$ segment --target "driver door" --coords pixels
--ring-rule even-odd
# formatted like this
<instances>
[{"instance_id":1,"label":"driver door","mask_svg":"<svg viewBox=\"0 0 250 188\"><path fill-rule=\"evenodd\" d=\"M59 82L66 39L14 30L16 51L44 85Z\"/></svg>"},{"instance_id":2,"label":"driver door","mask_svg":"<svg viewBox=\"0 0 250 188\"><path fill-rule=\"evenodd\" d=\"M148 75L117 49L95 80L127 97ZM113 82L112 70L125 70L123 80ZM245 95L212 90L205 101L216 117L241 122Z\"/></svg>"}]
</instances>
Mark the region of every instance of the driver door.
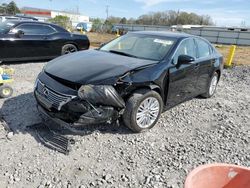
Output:
<instances>
[{"instance_id":1,"label":"driver door","mask_svg":"<svg viewBox=\"0 0 250 188\"><path fill-rule=\"evenodd\" d=\"M29 53L23 42L23 36L19 37L17 37L17 34L13 32L8 32L10 33L2 34L1 36L0 45L1 49L0 58L2 60L6 60L10 61L14 60L18 60L19 58L27 56Z\"/></svg>"},{"instance_id":2,"label":"driver door","mask_svg":"<svg viewBox=\"0 0 250 188\"><path fill-rule=\"evenodd\" d=\"M180 103L193 97L196 95L196 87L198 75L199 65L200 64L195 61L187 64L182 64L178 65L178 57L181 55L188 55L193 57L196 59L196 48L195 43L193 38L187 38L182 41L176 50L175 54L173 57L172 62L174 66L172 66L169 70L169 86L168 91L167 106L170 107Z\"/></svg>"},{"instance_id":3,"label":"driver door","mask_svg":"<svg viewBox=\"0 0 250 188\"><path fill-rule=\"evenodd\" d=\"M46 56L49 49L50 48L48 43L46 39L47 39L47 35L43 32L45 27L41 24L29 23L25 23L20 25L19 25L12 29L8 35L10 40L11 45L9 46L13 48L12 53L12 57L17 58L30 59L36 57L42 57ZM24 35L21 36L17 38L15 33L19 30L24 31Z\"/></svg>"}]
</instances>

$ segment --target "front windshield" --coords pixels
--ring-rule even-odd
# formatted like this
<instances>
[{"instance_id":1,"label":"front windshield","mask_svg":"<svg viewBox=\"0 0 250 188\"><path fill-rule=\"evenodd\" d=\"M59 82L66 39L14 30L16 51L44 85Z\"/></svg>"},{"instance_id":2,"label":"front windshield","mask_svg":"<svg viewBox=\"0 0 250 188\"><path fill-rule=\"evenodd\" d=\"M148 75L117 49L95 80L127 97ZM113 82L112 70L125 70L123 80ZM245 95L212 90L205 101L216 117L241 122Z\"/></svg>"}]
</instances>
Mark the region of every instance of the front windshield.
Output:
<instances>
[{"instance_id":1,"label":"front windshield","mask_svg":"<svg viewBox=\"0 0 250 188\"><path fill-rule=\"evenodd\" d=\"M172 38L157 36L148 35L142 34L136 34L130 33L116 39L112 41L99 49L102 51L106 51L112 53L116 53L122 55L139 58L159 61L163 59L164 57L169 51L174 44L176 40L176 39Z\"/></svg>"},{"instance_id":2,"label":"front windshield","mask_svg":"<svg viewBox=\"0 0 250 188\"><path fill-rule=\"evenodd\" d=\"M0 24L0 33L5 33L9 31L10 29L14 24L15 23L9 22L3 22L1 23Z\"/></svg>"}]
</instances>

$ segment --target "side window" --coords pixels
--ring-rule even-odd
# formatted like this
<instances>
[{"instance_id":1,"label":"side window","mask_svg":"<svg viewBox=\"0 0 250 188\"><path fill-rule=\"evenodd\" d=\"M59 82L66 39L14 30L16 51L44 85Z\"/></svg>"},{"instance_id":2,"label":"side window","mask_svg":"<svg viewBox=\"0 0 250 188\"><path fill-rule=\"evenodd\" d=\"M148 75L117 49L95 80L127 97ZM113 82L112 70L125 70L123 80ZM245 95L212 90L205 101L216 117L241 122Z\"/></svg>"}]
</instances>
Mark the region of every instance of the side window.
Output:
<instances>
[{"instance_id":1,"label":"side window","mask_svg":"<svg viewBox=\"0 0 250 188\"><path fill-rule=\"evenodd\" d=\"M203 40L201 39L195 39L197 44L198 52L198 58L202 58L210 56L210 50L211 48L209 44Z\"/></svg>"},{"instance_id":2,"label":"side window","mask_svg":"<svg viewBox=\"0 0 250 188\"><path fill-rule=\"evenodd\" d=\"M27 24L23 24L18 26L14 29L17 30L21 30L26 34L31 34L32 33L32 29L33 29L32 25Z\"/></svg>"},{"instance_id":3,"label":"side window","mask_svg":"<svg viewBox=\"0 0 250 188\"><path fill-rule=\"evenodd\" d=\"M43 25L43 29L42 30L43 34L51 34L56 32L53 28L49 26Z\"/></svg>"},{"instance_id":4,"label":"side window","mask_svg":"<svg viewBox=\"0 0 250 188\"><path fill-rule=\"evenodd\" d=\"M196 53L194 39L193 39L189 38L191 39L186 39L181 43L176 51L174 58L174 64L177 64L178 58L181 55L187 55L191 56L195 58L196 57Z\"/></svg>"},{"instance_id":5,"label":"side window","mask_svg":"<svg viewBox=\"0 0 250 188\"><path fill-rule=\"evenodd\" d=\"M18 30L22 30L27 36L27 34L30 35L43 35L55 33L55 30L54 29L50 27L45 25L31 24L23 24L21 25L16 27L15 29Z\"/></svg>"}]
</instances>

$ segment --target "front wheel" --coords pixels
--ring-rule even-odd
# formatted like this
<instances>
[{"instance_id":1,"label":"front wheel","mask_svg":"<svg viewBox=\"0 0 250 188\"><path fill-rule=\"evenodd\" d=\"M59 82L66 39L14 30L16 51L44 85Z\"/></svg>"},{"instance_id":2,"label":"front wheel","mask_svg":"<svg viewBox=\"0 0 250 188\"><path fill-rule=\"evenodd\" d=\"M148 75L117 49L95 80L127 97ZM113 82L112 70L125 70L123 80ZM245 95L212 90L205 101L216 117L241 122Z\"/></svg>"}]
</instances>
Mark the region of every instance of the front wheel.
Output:
<instances>
[{"instance_id":1,"label":"front wheel","mask_svg":"<svg viewBox=\"0 0 250 188\"><path fill-rule=\"evenodd\" d=\"M133 131L138 133L141 132L145 131L152 128L157 122L161 114L163 106L163 102L161 97L157 92L148 90L138 90L130 97L126 103L126 107L123 116L123 120L126 126L130 128Z\"/></svg>"},{"instance_id":2,"label":"front wheel","mask_svg":"<svg viewBox=\"0 0 250 188\"><path fill-rule=\"evenodd\" d=\"M205 98L209 98L213 96L215 94L219 79L219 76L217 72L214 72L213 76L212 76L208 85L206 93L205 93L202 95L201 96Z\"/></svg>"},{"instance_id":3,"label":"front wheel","mask_svg":"<svg viewBox=\"0 0 250 188\"><path fill-rule=\"evenodd\" d=\"M77 47L75 45L71 44L67 44L63 46L62 49L62 55L73 53L78 51Z\"/></svg>"},{"instance_id":4,"label":"front wheel","mask_svg":"<svg viewBox=\"0 0 250 188\"><path fill-rule=\"evenodd\" d=\"M11 96L12 96L13 92L13 90L10 86L6 85L1 85L0 88L0 97L3 98L7 98Z\"/></svg>"}]
</instances>

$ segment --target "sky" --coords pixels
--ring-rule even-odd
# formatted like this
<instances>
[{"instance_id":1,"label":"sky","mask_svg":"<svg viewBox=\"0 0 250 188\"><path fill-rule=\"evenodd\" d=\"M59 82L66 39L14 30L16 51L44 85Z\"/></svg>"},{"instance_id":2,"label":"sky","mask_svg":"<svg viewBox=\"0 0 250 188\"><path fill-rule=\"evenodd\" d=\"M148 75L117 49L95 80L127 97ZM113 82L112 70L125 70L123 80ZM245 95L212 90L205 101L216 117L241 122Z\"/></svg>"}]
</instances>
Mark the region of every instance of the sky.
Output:
<instances>
[{"instance_id":1,"label":"sky","mask_svg":"<svg viewBox=\"0 0 250 188\"><path fill-rule=\"evenodd\" d=\"M245 25L250 27L250 0L15 0L15 1L19 7L30 6L28 7L43 8L57 10L72 11L76 11L78 6L81 14L87 15L94 18L98 17L102 18L106 18L106 5L109 5L109 15L129 18L132 17L136 18L141 15L150 12L162 11L171 10L178 10L182 11L193 12L202 15L210 15L217 26L241 26ZM6 3L10 2L10 0L0 0L0 3Z\"/></svg>"}]
</instances>

